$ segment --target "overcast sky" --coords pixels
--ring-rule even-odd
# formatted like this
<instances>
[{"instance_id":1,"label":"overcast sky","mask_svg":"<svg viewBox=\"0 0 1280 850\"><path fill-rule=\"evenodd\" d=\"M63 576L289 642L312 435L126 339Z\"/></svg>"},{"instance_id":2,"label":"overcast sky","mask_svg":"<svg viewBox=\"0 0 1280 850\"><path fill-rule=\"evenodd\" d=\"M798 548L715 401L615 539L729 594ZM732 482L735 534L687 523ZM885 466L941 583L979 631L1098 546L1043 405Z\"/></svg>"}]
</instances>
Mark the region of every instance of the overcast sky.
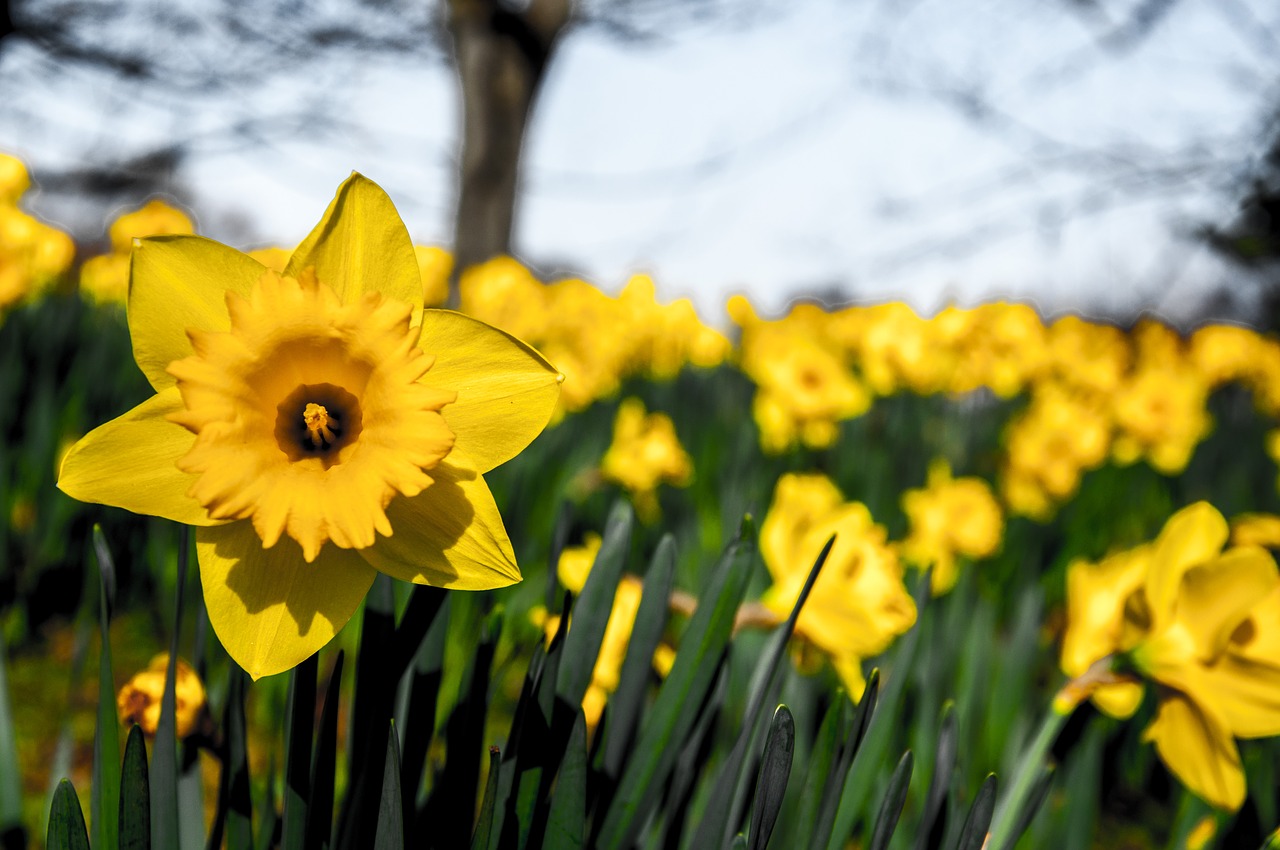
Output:
<instances>
[{"instance_id":1,"label":"overcast sky","mask_svg":"<svg viewBox=\"0 0 1280 850\"><path fill-rule=\"evenodd\" d=\"M517 255L543 267L577 270L608 290L639 269L652 272L664 297L692 295L704 316L720 321L725 297L746 291L768 311L805 292L840 292L863 301L905 298L922 310L998 297L1031 298L1048 311L1130 314L1150 307L1180 322L1202 317L1209 294L1237 274L1184 237L1203 222L1230 219L1231 191L1259 154L1267 123L1280 102L1280 5L1261 0L1180 0L1139 39L1126 37L1135 11L1152 3L1063 1L746 3L752 14L651 28L657 35L640 43L621 41L600 27L580 26L563 39L531 122L516 236ZM351 170L360 170L384 185L420 242L448 241L460 110L449 67L437 53L304 68L236 92L229 99L187 103L122 85L103 74L51 74L28 51L12 51L0 62L0 87L13 102L0 112L0 147L22 154L36 173L177 133L203 140L181 170L178 183L205 233L223 240L290 243L303 236ZM336 133L302 126L265 132L257 144L226 143L225 125L251 113L284 125L298 104L323 102L347 120ZM65 208L42 210L53 217L74 218Z\"/></svg>"}]
</instances>

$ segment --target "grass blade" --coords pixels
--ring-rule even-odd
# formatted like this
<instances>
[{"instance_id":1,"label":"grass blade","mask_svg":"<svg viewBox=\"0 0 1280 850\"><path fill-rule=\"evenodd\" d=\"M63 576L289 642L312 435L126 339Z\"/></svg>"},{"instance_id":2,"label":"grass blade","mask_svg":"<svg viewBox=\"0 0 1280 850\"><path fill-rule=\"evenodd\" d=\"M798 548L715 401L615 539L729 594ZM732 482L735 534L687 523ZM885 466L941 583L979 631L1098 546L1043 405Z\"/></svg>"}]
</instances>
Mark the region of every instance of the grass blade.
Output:
<instances>
[{"instance_id":1,"label":"grass blade","mask_svg":"<svg viewBox=\"0 0 1280 850\"><path fill-rule=\"evenodd\" d=\"M118 814L118 845L121 850L151 850L150 787L146 747L140 727L134 723L127 737L121 773L121 783Z\"/></svg>"},{"instance_id":2,"label":"grass blade","mask_svg":"<svg viewBox=\"0 0 1280 850\"><path fill-rule=\"evenodd\" d=\"M374 850L403 850L405 845L403 800L401 786L401 771L399 742L394 720L388 723L388 738L384 767L383 782L374 841Z\"/></svg>"},{"instance_id":3,"label":"grass blade","mask_svg":"<svg viewBox=\"0 0 1280 850\"><path fill-rule=\"evenodd\" d=\"M909 786L913 765L913 756L910 750L904 753L891 777L888 788L882 801L867 850L887 850L899 820Z\"/></svg>"},{"instance_id":4,"label":"grass blade","mask_svg":"<svg viewBox=\"0 0 1280 850\"><path fill-rule=\"evenodd\" d=\"M780 705L775 711L761 761L750 825L747 837L747 850L765 850L782 806L789 778L795 746L795 725L790 710L784 705Z\"/></svg>"},{"instance_id":5,"label":"grass blade","mask_svg":"<svg viewBox=\"0 0 1280 850\"><path fill-rule=\"evenodd\" d=\"M179 533L174 621L170 644L166 680L152 753L150 771L152 775L151 796L152 835L157 846L167 848L181 847L178 806L178 757L176 733L176 671L187 575L189 571L190 553L190 528L181 525Z\"/></svg>"},{"instance_id":6,"label":"grass blade","mask_svg":"<svg viewBox=\"0 0 1280 850\"><path fill-rule=\"evenodd\" d=\"M69 780L63 778L58 785L54 795L46 837L46 850L89 850L88 836L82 810L74 787Z\"/></svg>"}]
</instances>

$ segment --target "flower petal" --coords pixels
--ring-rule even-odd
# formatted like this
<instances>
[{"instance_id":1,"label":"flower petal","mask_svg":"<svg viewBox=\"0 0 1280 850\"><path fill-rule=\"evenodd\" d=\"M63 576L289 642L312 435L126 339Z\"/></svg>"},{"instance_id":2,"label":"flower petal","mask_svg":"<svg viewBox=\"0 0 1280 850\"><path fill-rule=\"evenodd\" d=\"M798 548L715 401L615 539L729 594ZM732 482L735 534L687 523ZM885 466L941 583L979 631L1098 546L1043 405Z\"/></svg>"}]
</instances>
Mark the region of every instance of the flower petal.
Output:
<instances>
[{"instance_id":1,"label":"flower petal","mask_svg":"<svg viewBox=\"0 0 1280 850\"><path fill-rule=\"evenodd\" d=\"M1280 661L1273 660L1256 660L1237 655L1229 650L1218 663L1208 670L1203 679L1205 686L1205 698L1210 699L1222 714L1233 735L1242 738L1270 737L1280 733Z\"/></svg>"},{"instance_id":2,"label":"flower petal","mask_svg":"<svg viewBox=\"0 0 1280 850\"><path fill-rule=\"evenodd\" d=\"M403 222L387 194L377 184L354 172L340 187L321 220L296 249L287 264L285 274L297 278L307 267L313 267L320 281L334 289L344 303L353 303L367 292L376 292L412 305L414 325L423 307L423 286L411 240Z\"/></svg>"},{"instance_id":3,"label":"flower petal","mask_svg":"<svg viewBox=\"0 0 1280 850\"><path fill-rule=\"evenodd\" d=\"M230 323L225 299L228 289L245 296L266 269L250 256L203 237L183 235L146 238L136 243L132 253L128 316L135 360L157 392L176 385L176 379L165 372L169 364L192 354L192 346L186 332L189 327L213 332L228 330Z\"/></svg>"},{"instance_id":4,"label":"flower petal","mask_svg":"<svg viewBox=\"0 0 1280 850\"><path fill-rule=\"evenodd\" d=\"M457 438L456 449L463 451L481 474L513 457L526 447L545 427L555 409L562 377L536 350L504 332L459 313L441 310L426 310L423 315L419 347L437 359L421 382L430 386L457 392L457 401L441 411Z\"/></svg>"},{"instance_id":5,"label":"flower petal","mask_svg":"<svg viewBox=\"0 0 1280 850\"><path fill-rule=\"evenodd\" d=\"M379 538L374 546L358 551L373 567L398 579L415 583L456 589L479 590L507 586L522 579L500 515L483 477L467 467L461 455L451 454L448 460L430 471L434 482L415 497L396 497L387 506L386 513L393 530L391 538Z\"/></svg>"},{"instance_id":6,"label":"flower petal","mask_svg":"<svg viewBox=\"0 0 1280 850\"><path fill-rule=\"evenodd\" d=\"M312 563L305 562L299 544L286 536L270 549L264 549L250 522L242 521L215 528L202 528L197 531L197 550L202 584L211 624L230 656L255 679L290 669L326 645L348 621L371 586L376 573L356 551L326 544Z\"/></svg>"},{"instance_id":7,"label":"flower petal","mask_svg":"<svg viewBox=\"0 0 1280 850\"><path fill-rule=\"evenodd\" d=\"M1177 620L1185 626L1195 639L1197 653L1204 662L1212 662L1222 654L1232 633L1280 583L1275 563L1270 554L1259 547L1238 547L1228 551L1221 556L1187 570L1178 589L1176 608Z\"/></svg>"},{"instance_id":8,"label":"flower petal","mask_svg":"<svg viewBox=\"0 0 1280 850\"><path fill-rule=\"evenodd\" d=\"M1181 693L1171 692L1162 700L1155 719L1145 732L1144 737L1153 741L1162 760L1187 788L1214 806L1231 811L1239 809L1245 798L1245 778L1235 743L1224 722Z\"/></svg>"},{"instance_id":9,"label":"flower petal","mask_svg":"<svg viewBox=\"0 0 1280 850\"><path fill-rule=\"evenodd\" d=\"M1146 578L1146 593L1151 612L1153 629L1166 622L1171 615L1183 574L1192 566L1210 560L1219 554L1229 535L1229 527L1220 513L1208 503L1202 501L1182 509L1169 519L1154 544L1151 566Z\"/></svg>"},{"instance_id":10,"label":"flower petal","mask_svg":"<svg viewBox=\"0 0 1280 850\"><path fill-rule=\"evenodd\" d=\"M220 523L210 518L204 508L186 494L197 477L180 471L176 465L176 460L189 450L195 438L190 431L165 419L167 415L185 409L177 388L170 388L154 396L123 415L96 428L71 447L63 460L57 486L75 499L119 507L141 514L164 517L184 524L206 526Z\"/></svg>"},{"instance_id":11,"label":"flower petal","mask_svg":"<svg viewBox=\"0 0 1280 850\"><path fill-rule=\"evenodd\" d=\"M1102 711L1115 718L1124 719L1130 717L1135 713L1141 702L1143 694L1143 686L1135 682L1121 682L1113 684L1100 686L1092 696L1093 703Z\"/></svg>"}]
</instances>

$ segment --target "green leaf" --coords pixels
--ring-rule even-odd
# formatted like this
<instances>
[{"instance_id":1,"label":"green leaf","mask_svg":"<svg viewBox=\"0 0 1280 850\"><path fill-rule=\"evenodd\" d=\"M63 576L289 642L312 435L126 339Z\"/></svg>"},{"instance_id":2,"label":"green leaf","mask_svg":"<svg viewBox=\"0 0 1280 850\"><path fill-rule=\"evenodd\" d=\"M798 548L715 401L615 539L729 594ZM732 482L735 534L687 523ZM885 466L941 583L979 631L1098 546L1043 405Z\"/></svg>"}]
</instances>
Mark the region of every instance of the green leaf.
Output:
<instances>
[{"instance_id":1,"label":"green leaf","mask_svg":"<svg viewBox=\"0 0 1280 850\"><path fill-rule=\"evenodd\" d=\"M491 829L493 825L495 806L495 801L499 776L500 751L498 747L489 747L489 770L479 815L472 837L470 846L472 850L488 850L491 844Z\"/></svg>"},{"instance_id":2,"label":"green leaf","mask_svg":"<svg viewBox=\"0 0 1280 850\"><path fill-rule=\"evenodd\" d=\"M949 701L943 705L941 725L937 746L934 769L918 829L916 848L920 850L937 850L941 847L946 825L946 812L945 807L957 758L957 729L954 704Z\"/></svg>"},{"instance_id":3,"label":"green leaf","mask_svg":"<svg viewBox=\"0 0 1280 850\"><path fill-rule=\"evenodd\" d=\"M705 807L692 845L699 847L720 847L737 831L746 797L749 777L743 766L766 701L775 701L780 679L777 674L788 642L792 635L800 613L835 542L834 534L825 544L814 563L786 621L770 635L754 672L740 730L734 745L711 784L711 796Z\"/></svg>"},{"instance_id":4,"label":"green leaf","mask_svg":"<svg viewBox=\"0 0 1280 850\"><path fill-rule=\"evenodd\" d=\"M666 533L659 542L644 580L643 591L625 657L619 673L619 684L609 702L609 712L604 731L603 771L607 776L617 779L634 738L637 723L652 674L653 660L669 618L671 593L674 586L676 555L674 538Z\"/></svg>"},{"instance_id":5,"label":"green leaf","mask_svg":"<svg viewBox=\"0 0 1280 850\"><path fill-rule=\"evenodd\" d=\"M1023 833L1027 830L1049 792L1056 774L1055 766L1047 765L1041 768L1032 785L1026 799L1026 803L1019 812L1008 834L1008 838L1004 843L1002 848L993 848L993 850L1012 850Z\"/></svg>"},{"instance_id":6,"label":"green leaf","mask_svg":"<svg viewBox=\"0 0 1280 850\"><path fill-rule=\"evenodd\" d=\"M987 838L996 803L998 782L995 774L988 774L980 787L970 808L960 832L956 850L981 850Z\"/></svg>"},{"instance_id":7,"label":"green leaf","mask_svg":"<svg viewBox=\"0 0 1280 850\"><path fill-rule=\"evenodd\" d=\"M119 850L150 850L151 844L150 788L146 746L140 727L135 723L131 728L127 738L123 760L118 816L119 830Z\"/></svg>"},{"instance_id":8,"label":"green leaf","mask_svg":"<svg viewBox=\"0 0 1280 850\"><path fill-rule=\"evenodd\" d=\"M382 788L374 842L374 850L402 850L405 846L403 799L400 780L401 774L399 743L394 721L388 723L388 735Z\"/></svg>"},{"instance_id":9,"label":"green leaf","mask_svg":"<svg viewBox=\"0 0 1280 850\"><path fill-rule=\"evenodd\" d=\"M17 755L16 736L7 679L7 649L1 632L0 635L0 832L13 828L22 828L22 790L20 780L21 775Z\"/></svg>"},{"instance_id":10,"label":"green leaf","mask_svg":"<svg viewBox=\"0 0 1280 850\"><path fill-rule=\"evenodd\" d=\"M571 626L565 641L564 654L559 667L555 690L558 697L571 706L580 705L590 682L613 605L614 598L629 555L634 517L630 505L620 500L614 504L605 528L601 546L579 597L573 606Z\"/></svg>"},{"instance_id":11,"label":"green leaf","mask_svg":"<svg viewBox=\"0 0 1280 850\"><path fill-rule=\"evenodd\" d=\"M311 795L307 812L307 822L304 848L326 848L331 845L333 824L334 792L337 741L337 724L339 713L339 698L344 658L344 652L339 650L328 683L324 702L322 707L316 745L312 762L310 783Z\"/></svg>"},{"instance_id":12,"label":"green leaf","mask_svg":"<svg viewBox=\"0 0 1280 850\"><path fill-rule=\"evenodd\" d=\"M631 846L662 790L697 716L687 710L690 705L701 704L712 686L732 632L734 621L751 575L749 567L755 552L751 520L747 517L737 539L730 544L711 573L700 602L687 627L670 674L660 690L652 710L640 732L633 757L626 766L600 832L599 847L616 849Z\"/></svg>"},{"instance_id":13,"label":"green leaf","mask_svg":"<svg viewBox=\"0 0 1280 850\"><path fill-rule=\"evenodd\" d=\"M58 785L53 798L46 839L46 850L89 850L87 830L79 800L73 785L69 780L63 778Z\"/></svg>"},{"instance_id":14,"label":"green leaf","mask_svg":"<svg viewBox=\"0 0 1280 850\"><path fill-rule=\"evenodd\" d=\"M586 822L587 764L587 748L585 716L579 706L576 713L565 753L560 765L550 806L543 846L547 850L575 850L584 846Z\"/></svg>"},{"instance_id":15,"label":"green leaf","mask_svg":"<svg viewBox=\"0 0 1280 850\"><path fill-rule=\"evenodd\" d=\"M868 846L868 850L887 850L900 816L909 787L913 764L913 755L909 750L904 753L891 777L888 788L882 801Z\"/></svg>"},{"instance_id":16,"label":"green leaf","mask_svg":"<svg viewBox=\"0 0 1280 850\"><path fill-rule=\"evenodd\" d=\"M280 823L280 817L275 794L276 758L273 752L268 765L267 776L272 778L265 783L266 788L258 812L259 819L255 850L270 850L273 846L277 846L275 839Z\"/></svg>"},{"instance_id":17,"label":"green leaf","mask_svg":"<svg viewBox=\"0 0 1280 850\"><path fill-rule=\"evenodd\" d=\"M415 654L411 672L405 714L400 726L403 736L402 765L402 787L405 792L406 806L417 803L424 774L427 754L435 733L438 698L443 675L444 657L448 634L449 612L448 596L446 595ZM407 841L416 847L413 818L406 816Z\"/></svg>"},{"instance_id":18,"label":"green leaf","mask_svg":"<svg viewBox=\"0 0 1280 850\"><path fill-rule=\"evenodd\" d=\"M747 842L748 850L765 850L783 803L790 773L795 744L795 731L794 720L788 708L781 704L775 711L761 761Z\"/></svg>"},{"instance_id":19,"label":"green leaf","mask_svg":"<svg viewBox=\"0 0 1280 850\"><path fill-rule=\"evenodd\" d=\"M914 596L917 613L917 622L899 641L893 660L892 673L869 726L846 780L827 850L841 850L844 838L850 834L854 822L870 794L899 720L902 697L913 666L922 631L921 625L930 597L931 571L926 570L918 578Z\"/></svg>"},{"instance_id":20,"label":"green leaf","mask_svg":"<svg viewBox=\"0 0 1280 850\"><path fill-rule=\"evenodd\" d=\"M176 667L185 597L185 589L190 559L190 528L180 525L179 535L174 622L170 642L166 678L151 759L150 771L152 775L151 794L152 835L157 847L176 848L181 846L178 804L178 756L176 732Z\"/></svg>"},{"instance_id":21,"label":"green leaf","mask_svg":"<svg viewBox=\"0 0 1280 850\"><path fill-rule=\"evenodd\" d=\"M119 722L117 716L116 697L109 632L110 611L114 595L115 573L113 560L100 526L95 524L93 528L93 545L99 569L99 628L101 638L98 683L98 704L94 743L93 777L91 788L91 807L95 847L99 850L117 850L119 836L120 758Z\"/></svg>"},{"instance_id":22,"label":"green leaf","mask_svg":"<svg viewBox=\"0 0 1280 850\"><path fill-rule=\"evenodd\" d=\"M824 798L823 792L836 768L843 741L848 734L853 718L852 704L842 690L836 693L824 716L813 745L805 781L791 828L788 845L799 848L826 845L826 836L815 839L819 818L819 811ZM834 817L834 802L831 807L831 816Z\"/></svg>"},{"instance_id":23,"label":"green leaf","mask_svg":"<svg viewBox=\"0 0 1280 850\"><path fill-rule=\"evenodd\" d=\"M224 749L225 757L223 778L226 804L227 850L251 850L253 846L252 827L252 803L250 795L250 776L247 752L247 734L244 709L244 685L246 674L233 662L229 662L229 685L223 727L226 738Z\"/></svg>"},{"instance_id":24,"label":"green leaf","mask_svg":"<svg viewBox=\"0 0 1280 850\"><path fill-rule=\"evenodd\" d=\"M696 780L701 776L714 742L712 733L723 708L730 678L726 652L721 655L715 670L712 688L696 711L694 724L685 740L664 792L663 805L660 814L664 821L662 847L678 847L684 830L684 823L688 814Z\"/></svg>"},{"instance_id":25,"label":"green leaf","mask_svg":"<svg viewBox=\"0 0 1280 850\"><path fill-rule=\"evenodd\" d=\"M315 716L318 657L317 653L306 659L291 671L287 701L285 737L286 742L283 811L281 834L281 847L285 850L303 850L309 802L311 796L310 777Z\"/></svg>"}]
</instances>

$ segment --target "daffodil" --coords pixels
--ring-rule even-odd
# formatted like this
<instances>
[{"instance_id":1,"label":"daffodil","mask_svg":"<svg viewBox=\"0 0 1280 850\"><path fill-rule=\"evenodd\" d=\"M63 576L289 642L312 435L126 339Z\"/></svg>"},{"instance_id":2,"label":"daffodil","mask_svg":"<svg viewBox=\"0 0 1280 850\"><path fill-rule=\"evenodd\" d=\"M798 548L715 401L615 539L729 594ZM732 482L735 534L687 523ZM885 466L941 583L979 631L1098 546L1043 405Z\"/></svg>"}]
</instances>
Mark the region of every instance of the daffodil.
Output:
<instances>
[{"instance_id":1,"label":"daffodil","mask_svg":"<svg viewBox=\"0 0 1280 850\"><path fill-rule=\"evenodd\" d=\"M58 485L71 496L194 525L202 585L213 628L231 656L255 678L287 670L317 651L350 619L379 571L405 581L457 589L488 589L521 579L503 521L481 474L520 452L543 428L555 406L560 375L529 346L479 321L448 311L422 309L423 290L412 243L388 196L373 182L353 174L280 274L220 243L188 235L137 241L132 259L128 317L136 360L157 394L86 436L67 453Z\"/></svg>"},{"instance_id":2,"label":"daffodil","mask_svg":"<svg viewBox=\"0 0 1280 850\"><path fill-rule=\"evenodd\" d=\"M986 482L976 477L953 478L949 464L940 458L930 465L927 487L905 491L901 503L910 523L910 532L899 548L908 561L921 567L932 567L932 590L935 595L947 592L954 586L959 574L958 557L981 558L995 554L1003 537L1004 522L1000 508Z\"/></svg>"},{"instance_id":3,"label":"daffodil","mask_svg":"<svg viewBox=\"0 0 1280 850\"><path fill-rule=\"evenodd\" d=\"M154 657L146 668L130 678L117 694L117 713L122 723L137 723L145 735L154 736L157 731L166 681L169 653L163 653ZM184 659L178 658L175 662L175 733L178 738L185 738L196 731L206 707L206 692L200 678Z\"/></svg>"},{"instance_id":4,"label":"daffodil","mask_svg":"<svg viewBox=\"0 0 1280 850\"><path fill-rule=\"evenodd\" d=\"M624 400L620 406L615 420L613 441L601 462L601 474L607 480L618 483L630 492L638 514L647 521L655 520L660 512L656 491L662 482L677 487L687 486L692 476L692 461L678 440L673 422L666 414L658 412L648 413L642 400L632 397Z\"/></svg>"},{"instance_id":5,"label":"daffodil","mask_svg":"<svg viewBox=\"0 0 1280 850\"><path fill-rule=\"evenodd\" d=\"M1234 739L1280 735L1280 576L1271 555L1255 545L1222 549L1228 538L1228 525L1217 510L1202 501L1174 514L1153 543L1110 558L1096 567L1075 563L1068 574L1068 633L1063 649L1063 666L1069 674L1113 654L1123 659L1120 668L1157 685L1158 713L1145 734L1170 770L1192 791L1220 809L1238 810L1244 799L1246 782ZM1139 683L1109 680L1092 694L1102 708L1121 717L1132 713L1142 696Z\"/></svg>"}]
</instances>

